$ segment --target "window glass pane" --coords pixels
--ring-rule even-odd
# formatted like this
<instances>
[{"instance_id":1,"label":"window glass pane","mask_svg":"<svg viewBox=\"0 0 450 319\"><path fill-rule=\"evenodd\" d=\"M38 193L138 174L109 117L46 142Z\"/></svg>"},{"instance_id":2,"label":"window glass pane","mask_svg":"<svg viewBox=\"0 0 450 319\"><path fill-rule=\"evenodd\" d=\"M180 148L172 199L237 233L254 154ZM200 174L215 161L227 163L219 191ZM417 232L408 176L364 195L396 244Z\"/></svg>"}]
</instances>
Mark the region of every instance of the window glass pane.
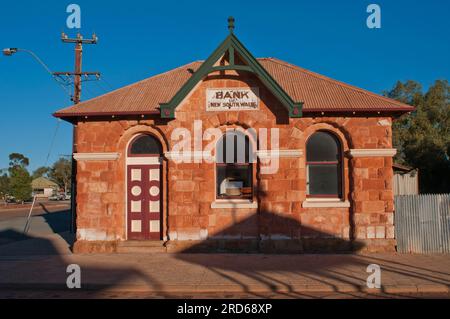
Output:
<instances>
[{"instance_id":1,"label":"window glass pane","mask_svg":"<svg viewBox=\"0 0 450 319\"><path fill-rule=\"evenodd\" d=\"M217 179L216 184L217 194L219 197L228 196L240 196L251 195L251 190L247 188L252 188L252 165L241 165L237 166L235 165L230 164L226 165L217 165Z\"/></svg>"},{"instance_id":2,"label":"window glass pane","mask_svg":"<svg viewBox=\"0 0 450 319\"><path fill-rule=\"evenodd\" d=\"M326 132L318 131L311 136L308 140L307 147L307 161L339 161L339 144L336 138L331 134Z\"/></svg>"},{"instance_id":3,"label":"window glass pane","mask_svg":"<svg viewBox=\"0 0 450 319\"><path fill-rule=\"evenodd\" d=\"M216 155L216 163L248 163L253 162L252 155L252 150L250 142L248 136L240 132L237 131L233 132L228 132L224 134L217 144Z\"/></svg>"},{"instance_id":4,"label":"window glass pane","mask_svg":"<svg viewBox=\"0 0 450 319\"><path fill-rule=\"evenodd\" d=\"M149 135L142 135L135 140L132 145L130 151L131 154L140 154L138 155L147 154L160 154L162 153L161 146L158 140L157 140L153 137Z\"/></svg>"},{"instance_id":5,"label":"window glass pane","mask_svg":"<svg viewBox=\"0 0 450 319\"><path fill-rule=\"evenodd\" d=\"M308 195L333 195L340 196L340 165L308 165Z\"/></svg>"}]
</instances>

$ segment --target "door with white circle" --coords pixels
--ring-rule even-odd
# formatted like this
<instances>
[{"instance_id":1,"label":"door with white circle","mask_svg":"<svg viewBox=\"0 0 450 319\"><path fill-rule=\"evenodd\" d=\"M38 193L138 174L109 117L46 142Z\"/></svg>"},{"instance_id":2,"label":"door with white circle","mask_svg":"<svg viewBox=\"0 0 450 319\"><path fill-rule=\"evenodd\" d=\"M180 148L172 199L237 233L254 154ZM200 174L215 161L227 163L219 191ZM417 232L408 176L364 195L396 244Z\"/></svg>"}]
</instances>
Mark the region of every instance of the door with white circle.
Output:
<instances>
[{"instance_id":1,"label":"door with white circle","mask_svg":"<svg viewBox=\"0 0 450 319\"><path fill-rule=\"evenodd\" d=\"M161 220L162 204L161 169L160 157L161 155L161 145L152 135L141 135L133 139L128 150L127 163L127 231L129 240L161 240L162 236L162 224Z\"/></svg>"}]
</instances>

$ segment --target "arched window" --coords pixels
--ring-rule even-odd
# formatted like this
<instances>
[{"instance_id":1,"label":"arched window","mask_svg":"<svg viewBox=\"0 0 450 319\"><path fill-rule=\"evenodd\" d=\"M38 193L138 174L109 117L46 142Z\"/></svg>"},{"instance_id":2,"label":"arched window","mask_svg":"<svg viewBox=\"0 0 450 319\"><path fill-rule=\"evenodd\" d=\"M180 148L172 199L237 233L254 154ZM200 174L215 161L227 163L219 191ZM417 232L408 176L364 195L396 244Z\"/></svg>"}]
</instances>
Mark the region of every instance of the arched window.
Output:
<instances>
[{"instance_id":1,"label":"arched window","mask_svg":"<svg viewBox=\"0 0 450 319\"><path fill-rule=\"evenodd\" d=\"M140 135L133 140L129 149L129 156L139 156L160 155L162 152L162 148L160 142L154 137L150 135Z\"/></svg>"},{"instance_id":2,"label":"arched window","mask_svg":"<svg viewBox=\"0 0 450 319\"><path fill-rule=\"evenodd\" d=\"M308 197L342 197L342 185L341 152L341 147L337 138L331 133L323 131L317 131L307 140L306 151L307 187L307 193Z\"/></svg>"},{"instance_id":3,"label":"arched window","mask_svg":"<svg viewBox=\"0 0 450 319\"><path fill-rule=\"evenodd\" d=\"M229 131L223 135L217 144L216 153L216 196L220 199L230 199L234 198L241 199L252 199L253 191L253 151L248 136L241 132L235 131Z\"/></svg>"}]
</instances>

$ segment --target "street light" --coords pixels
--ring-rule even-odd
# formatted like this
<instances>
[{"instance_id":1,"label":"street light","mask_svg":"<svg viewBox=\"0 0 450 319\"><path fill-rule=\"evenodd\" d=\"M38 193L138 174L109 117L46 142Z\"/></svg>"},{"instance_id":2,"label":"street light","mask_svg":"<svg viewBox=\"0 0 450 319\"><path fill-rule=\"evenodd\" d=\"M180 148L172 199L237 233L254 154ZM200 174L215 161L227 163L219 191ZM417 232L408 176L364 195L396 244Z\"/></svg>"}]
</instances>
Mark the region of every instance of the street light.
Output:
<instances>
[{"instance_id":1,"label":"street light","mask_svg":"<svg viewBox=\"0 0 450 319\"><path fill-rule=\"evenodd\" d=\"M46 64L32 51L30 50L18 48L4 48L2 51L4 56L11 56L16 53L20 51L21 52L25 52L31 55L39 64L45 68L45 69L52 77L63 89L67 94L71 97L70 91L64 86L64 84L59 81L59 80Z\"/></svg>"},{"instance_id":2,"label":"street light","mask_svg":"<svg viewBox=\"0 0 450 319\"><path fill-rule=\"evenodd\" d=\"M28 53L29 54L45 68L47 72L53 76L53 74L51 70L48 67L35 53L30 50L23 49L17 48L7 48L3 49L3 54L6 56L11 56L19 51Z\"/></svg>"},{"instance_id":3,"label":"street light","mask_svg":"<svg viewBox=\"0 0 450 319\"><path fill-rule=\"evenodd\" d=\"M4 49L3 50L3 54L6 56L10 56L15 53L16 53L18 49L16 48L6 48Z\"/></svg>"}]
</instances>

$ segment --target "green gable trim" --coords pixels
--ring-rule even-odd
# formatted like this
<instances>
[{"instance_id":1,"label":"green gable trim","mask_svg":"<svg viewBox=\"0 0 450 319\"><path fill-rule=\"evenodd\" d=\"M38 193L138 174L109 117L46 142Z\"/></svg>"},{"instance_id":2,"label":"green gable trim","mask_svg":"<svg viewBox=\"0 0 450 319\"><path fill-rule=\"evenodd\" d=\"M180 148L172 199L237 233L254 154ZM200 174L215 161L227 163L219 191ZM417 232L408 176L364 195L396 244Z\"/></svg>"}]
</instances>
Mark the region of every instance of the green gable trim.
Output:
<instances>
[{"instance_id":1,"label":"green gable trim","mask_svg":"<svg viewBox=\"0 0 450 319\"><path fill-rule=\"evenodd\" d=\"M175 118L175 109L199 82L210 73L217 71L231 70L244 71L254 73L269 90L282 104L288 111L290 117L302 117L302 112L303 102L294 102L291 98L247 49L243 45L231 31L227 37L190 78L173 97L169 102L160 104L161 118ZM229 56L229 65L223 66L213 66L227 51ZM238 53L247 65L236 65L234 59L234 53Z\"/></svg>"}]
</instances>

